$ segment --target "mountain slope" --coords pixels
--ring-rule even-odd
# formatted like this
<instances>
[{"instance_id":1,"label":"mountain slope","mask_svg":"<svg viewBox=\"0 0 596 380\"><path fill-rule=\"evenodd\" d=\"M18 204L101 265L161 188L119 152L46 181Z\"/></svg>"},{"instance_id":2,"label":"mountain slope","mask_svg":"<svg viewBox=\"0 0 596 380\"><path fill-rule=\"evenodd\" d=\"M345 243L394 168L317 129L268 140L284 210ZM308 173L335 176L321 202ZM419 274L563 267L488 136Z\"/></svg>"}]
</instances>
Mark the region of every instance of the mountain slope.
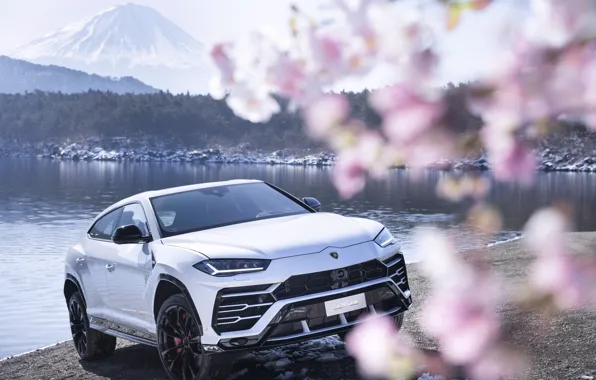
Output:
<instances>
[{"instance_id":1,"label":"mountain slope","mask_svg":"<svg viewBox=\"0 0 596 380\"><path fill-rule=\"evenodd\" d=\"M44 64L52 64L106 76L134 76L149 84L176 92L197 91L206 91L207 85L203 45L179 27L152 8L129 3L111 8L83 20L76 22L18 48L9 55L16 58Z\"/></svg>"},{"instance_id":2,"label":"mountain slope","mask_svg":"<svg viewBox=\"0 0 596 380\"><path fill-rule=\"evenodd\" d=\"M11 58L4 56L0 56L0 93L17 93L32 92L36 90L51 92L76 93L92 90L108 91L120 94L129 93L154 93L158 90L130 77L120 78L108 78L56 66L45 66Z\"/></svg>"}]
</instances>

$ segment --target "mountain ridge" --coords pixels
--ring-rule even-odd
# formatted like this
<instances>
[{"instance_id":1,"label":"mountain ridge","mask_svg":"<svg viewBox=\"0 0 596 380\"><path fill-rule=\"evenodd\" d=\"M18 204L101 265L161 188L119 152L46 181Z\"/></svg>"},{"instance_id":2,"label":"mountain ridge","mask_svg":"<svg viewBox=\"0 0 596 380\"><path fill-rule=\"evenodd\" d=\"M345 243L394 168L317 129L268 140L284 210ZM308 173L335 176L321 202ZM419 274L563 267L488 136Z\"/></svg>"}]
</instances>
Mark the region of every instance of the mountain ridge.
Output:
<instances>
[{"instance_id":1,"label":"mountain ridge","mask_svg":"<svg viewBox=\"0 0 596 380\"><path fill-rule=\"evenodd\" d=\"M160 91L132 77L106 77L53 65L41 65L0 55L0 93L14 94L37 91L54 92L61 92L67 94L87 92L93 90L122 94L131 93L136 94L156 92Z\"/></svg>"}]
</instances>

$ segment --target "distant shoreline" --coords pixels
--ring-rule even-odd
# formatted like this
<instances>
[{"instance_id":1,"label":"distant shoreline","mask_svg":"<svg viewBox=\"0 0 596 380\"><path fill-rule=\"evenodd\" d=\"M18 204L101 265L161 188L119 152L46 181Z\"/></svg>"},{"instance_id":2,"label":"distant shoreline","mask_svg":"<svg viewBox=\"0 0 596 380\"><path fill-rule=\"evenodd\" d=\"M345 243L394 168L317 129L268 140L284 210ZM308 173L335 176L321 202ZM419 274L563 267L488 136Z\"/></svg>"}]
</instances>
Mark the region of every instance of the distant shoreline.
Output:
<instances>
[{"instance_id":1,"label":"distant shoreline","mask_svg":"<svg viewBox=\"0 0 596 380\"><path fill-rule=\"evenodd\" d=\"M184 147L170 148L166 147L144 146L140 144L117 143L110 146L90 143L46 143L28 144L17 147L13 144L0 144L0 157L17 158L32 158L67 161L106 162L152 162L214 164L244 164L332 167L336 161L336 155L332 152L314 149L297 149L287 148L270 151L241 146L233 147L194 148ZM552 149L543 149L538 156L542 158L538 166L538 171L549 172L577 172L596 173L596 157L578 157L569 152L557 152ZM453 170L472 171L483 171L490 170L489 163L485 157L463 159L456 161L442 160L428 167L427 169L445 171ZM406 166L397 166L393 168L402 169Z\"/></svg>"}]
</instances>

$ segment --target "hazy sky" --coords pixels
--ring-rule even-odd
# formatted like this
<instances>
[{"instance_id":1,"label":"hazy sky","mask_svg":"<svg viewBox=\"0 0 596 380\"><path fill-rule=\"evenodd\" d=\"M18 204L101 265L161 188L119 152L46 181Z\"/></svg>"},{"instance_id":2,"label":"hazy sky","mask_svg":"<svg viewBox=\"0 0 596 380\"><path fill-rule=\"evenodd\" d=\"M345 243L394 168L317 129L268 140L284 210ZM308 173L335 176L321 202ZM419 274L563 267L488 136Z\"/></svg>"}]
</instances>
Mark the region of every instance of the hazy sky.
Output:
<instances>
[{"instance_id":1,"label":"hazy sky","mask_svg":"<svg viewBox=\"0 0 596 380\"><path fill-rule=\"evenodd\" d=\"M208 44L218 40L232 38L260 26L269 25L275 28L285 28L289 15L289 3L296 3L307 9L315 9L322 1L314 0L135 0L136 3L153 7L199 40ZM484 12L477 14L466 14L460 29L440 38L441 48L446 54L447 58L442 67L442 79L457 81L469 79L499 59L499 49L495 43L487 42L487 38L505 22L513 22L519 13L520 5L526 0L497 0L497 3ZM0 53L7 53L13 48L80 19L94 14L104 9L115 5L130 2L125 0L0 0ZM420 2L428 4L428 0L410 0L411 3Z\"/></svg>"}]
</instances>

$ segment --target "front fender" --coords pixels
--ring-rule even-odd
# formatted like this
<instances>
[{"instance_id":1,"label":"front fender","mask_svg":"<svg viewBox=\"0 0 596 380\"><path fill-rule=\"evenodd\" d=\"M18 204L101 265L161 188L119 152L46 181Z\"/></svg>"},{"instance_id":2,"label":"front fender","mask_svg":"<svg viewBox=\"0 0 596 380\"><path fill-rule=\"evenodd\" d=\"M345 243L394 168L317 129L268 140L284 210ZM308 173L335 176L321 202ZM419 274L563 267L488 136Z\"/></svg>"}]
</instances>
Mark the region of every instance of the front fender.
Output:
<instances>
[{"instance_id":1,"label":"front fender","mask_svg":"<svg viewBox=\"0 0 596 380\"><path fill-rule=\"evenodd\" d=\"M149 310L153 310L156 291L160 281L164 278L173 278L178 280L182 285L186 286L183 279L188 278L188 272L194 272L198 270L193 267L194 264L207 259L207 257L197 252L178 247L166 246L157 241L152 248L153 257L155 261L155 265L148 280L147 287L147 296L146 303Z\"/></svg>"}]
</instances>

